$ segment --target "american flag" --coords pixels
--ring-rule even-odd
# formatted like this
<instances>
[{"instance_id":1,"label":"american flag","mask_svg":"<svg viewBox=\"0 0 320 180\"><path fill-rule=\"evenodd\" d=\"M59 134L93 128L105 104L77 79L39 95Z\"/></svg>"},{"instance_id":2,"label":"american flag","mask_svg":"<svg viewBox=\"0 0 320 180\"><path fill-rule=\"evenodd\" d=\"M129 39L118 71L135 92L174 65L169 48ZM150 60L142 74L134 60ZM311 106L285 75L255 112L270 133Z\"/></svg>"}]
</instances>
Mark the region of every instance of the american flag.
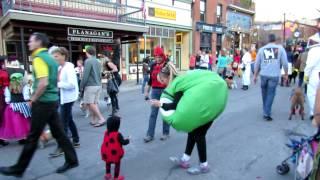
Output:
<instances>
[{"instance_id":1,"label":"american flag","mask_svg":"<svg viewBox=\"0 0 320 180\"><path fill-rule=\"evenodd\" d=\"M145 21L146 19L146 13L145 0L142 0L142 4L141 9L143 11L143 15Z\"/></svg>"}]
</instances>

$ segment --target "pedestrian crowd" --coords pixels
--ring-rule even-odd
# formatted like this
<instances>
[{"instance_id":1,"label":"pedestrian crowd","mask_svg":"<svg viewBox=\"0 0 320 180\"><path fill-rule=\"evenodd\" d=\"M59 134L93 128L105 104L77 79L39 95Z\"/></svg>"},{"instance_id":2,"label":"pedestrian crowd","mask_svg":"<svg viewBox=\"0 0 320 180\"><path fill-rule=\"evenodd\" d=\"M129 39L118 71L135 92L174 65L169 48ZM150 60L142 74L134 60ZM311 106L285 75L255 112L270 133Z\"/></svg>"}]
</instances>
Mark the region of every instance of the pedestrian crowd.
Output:
<instances>
[{"instance_id":1,"label":"pedestrian crowd","mask_svg":"<svg viewBox=\"0 0 320 180\"><path fill-rule=\"evenodd\" d=\"M96 49L92 46L85 46L86 61L78 60L75 67L69 60L69 51L63 47L53 46L47 49L50 42L47 36L41 33L33 33L30 37L28 45L31 52L33 71L32 78L22 69L16 57L0 56L0 113L4 115L0 117L0 146L6 146L12 141L17 141L24 146L15 165L0 168L0 173L5 175L21 177L27 168L38 146L39 139L48 127L57 144L56 150L48 155L52 157L65 156L65 163L57 169L56 173L62 173L79 165L78 158L75 149L80 147L80 139L77 126L73 118L73 106L80 99L81 108L90 119L89 124L94 127L101 127L106 124L106 129L101 147L101 157L106 167L105 179L112 180L111 165L114 164L114 179L125 179L120 174L121 160L125 153L123 146L130 143L130 137L125 138L119 130L122 119L117 115L120 110L118 97L119 87L122 83L120 73L120 39L116 40L116 45L113 53L105 51L98 54ZM316 127L320 127L319 112L320 92L320 32L310 37L311 42L307 47L298 45L283 47L274 34L269 35L267 44L259 48L255 47L229 50L223 48L217 55L213 55L209 50L198 51L195 55L190 55L189 68L190 73L180 74L175 67L171 53L166 55L163 47L158 46L153 49L153 60L149 57L144 58L142 66L143 81L141 90L145 100L150 103L151 108L146 135L143 140L146 144L155 140L155 132L158 113L163 115L161 142L170 139L170 127L186 132L188 136L185 150L181 157L170 157L171 161L191 174L207 173L210 169L207 159L207 150L206 135L214 121L223 111L227 101L228 89L236 89L240 83L243 91L248 91L252 81L255 85L259 79L262 98L262 118L267 121L272 121L272 107L278 86L293 87L291 98L294 99L295 93L303 92L307 96L310 119ZM202 111L195 108L183 112L192 104L192 100L202 98L201 94L211 97L220 97L219 102L213 102L208 98L201 101L199 107L212 109L196 117L192 116ZM99 108L100 96L111 106L112 112L108 118L104 117ZM192 168L190 162L192 151L197 144L200 165ZM178 112L191 113L185 119L198 118L200 122L179 123ZM205 88L214 91L219 90L222 94L213 94ZM315 169L312 177L318 177L320 173ZM300 113L303 118L304 107L300 104ZM295 114L296 106L292 106L291 115ZM320 31L320 18L317 26ZM202 92L197 94L189 92Z\"/></svg>"}]
</instances>

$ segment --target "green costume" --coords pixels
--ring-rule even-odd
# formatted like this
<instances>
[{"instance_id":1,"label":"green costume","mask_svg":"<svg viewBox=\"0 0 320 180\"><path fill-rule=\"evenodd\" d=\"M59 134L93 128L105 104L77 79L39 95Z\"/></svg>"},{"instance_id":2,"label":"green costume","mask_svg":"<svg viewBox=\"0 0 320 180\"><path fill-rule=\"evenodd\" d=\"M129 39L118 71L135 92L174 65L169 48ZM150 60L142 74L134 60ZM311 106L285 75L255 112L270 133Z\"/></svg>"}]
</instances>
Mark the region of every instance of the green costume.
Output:
<instances>
[{"instance_id":1,"label":"green costume","mask_svg":"<svg viewBox=\"0 0 320 180\"><path fill-rule=\"evenodd\" d=\"M174 79L174 80L165 90L161 97L160 101L163 103L169 103L173 101L174 97L177 92L183 92L183 95L177 105L176 110L170 110L166 111L162 108L160 109L163 119L174 128L179 131L190 132L195 129L209 122L214 120L222 113L225 108L228 96L228 90L226 82L216 73L210 72L211 71L196 70L180 76Z\"/></svg>"}]
</instances>

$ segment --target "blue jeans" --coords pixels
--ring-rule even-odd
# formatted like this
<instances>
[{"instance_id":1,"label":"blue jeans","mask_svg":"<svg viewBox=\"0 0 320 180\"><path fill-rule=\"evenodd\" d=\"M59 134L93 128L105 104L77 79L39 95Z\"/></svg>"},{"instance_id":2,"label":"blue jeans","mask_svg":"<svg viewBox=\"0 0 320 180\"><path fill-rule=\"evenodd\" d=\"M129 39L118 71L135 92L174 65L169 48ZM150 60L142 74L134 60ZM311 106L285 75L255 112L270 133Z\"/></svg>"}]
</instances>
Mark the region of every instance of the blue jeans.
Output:
<instances>
[{"instance_id":1,"label":"blue jeans","mask_svg":"<svg viewBox=\"0 0 320 180\"><path fill-rule=\"evenodd\" d=\"M149 79L149 75L148 74L144 74L143 77L142 90L142 94L144 94L146 84L148 83Z\"/></svg>"},{"instance_id":2,"label":"blue jeans","mask_svg":"<svg viewBox=\"0 0 320 180\"><path fill-rule=\"evenodd\" d=\"M61 105L60 110L60 114L64 130L67 136L68 135L68 131L69 129L72 135L73 142L79 142L79 136L76 125L75 124L73 120L72 112L73 102L69 103L68 103Z\"/></svg>"},{"instance_id":3,"label":"blue jeans","mask_svg":"<svg viewBox=\"0 0 320 180\"><path fill-rule=\"evenodd\" d=\"M155 132L156 122L158 116L159 108L151 106L151 113L149 119L149 127L147 132L147 136L154 137ZM151 99L155 99L159 100L161 95L163 91L163 89L152 89L151 94ZM169 135L170 131L170 126L164 120L163 122L163 135Z\"/></svg>"},{"instance_id":4,"label":"blue jeans","mask_svg":"<svg viewBox=\"0 0 320 180\"><path fill-rule=\"evenodd\" d=\"M255 63L253 63L255 62L251 63L251 70L254 75L255 67Z\"/></svg>"},{"instance_id":5,"label":"blue jeans","mask_svg":"<svg viewBox=\"0 0 320 180\"><path fill-rule=\"evenodd\" d=\"M263 110L264 116L271 116L272 105L273 103L276 92L276 89L279 81L279 77L273 77L261 76L261 86L262 94L263 106Z\"/></svg>"}]
</instances>

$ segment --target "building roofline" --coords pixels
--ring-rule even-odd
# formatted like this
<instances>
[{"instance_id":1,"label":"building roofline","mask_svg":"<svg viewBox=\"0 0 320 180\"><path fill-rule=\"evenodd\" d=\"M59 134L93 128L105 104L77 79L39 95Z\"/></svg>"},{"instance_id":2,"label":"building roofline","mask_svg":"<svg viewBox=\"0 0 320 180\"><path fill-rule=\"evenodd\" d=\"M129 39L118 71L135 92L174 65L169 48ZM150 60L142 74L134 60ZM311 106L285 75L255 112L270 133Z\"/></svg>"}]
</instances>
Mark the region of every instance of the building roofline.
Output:
<instances>
[{"instance_id":1,"label":"building roofline","mask_svg":"<svg viewBox=\"0 0 320 180\"><path fill-rule=\"evenodd\" d=\"M252 15L255 15L255 11L249 10L232 4L230 4L229 3L228 8L232 9L245 13Z\"/></svg>"},{"instance_id":2,"label":"building roofline","mask_svg":"<svg viewBox=\"0 0 320 180\"><path fill-rule=\"evenodd\" d=\"M147 26L139 25L124 23L108 21L90 19L74 17L63 16L38 13L28 12L9 9L6 13L0 20L0 25L2 29L10 20L16 20L29 21L45 23L61 24L73 26L82 26L94 28L112 29L115 30L125 30L133 32L139 32L144 33L148 32L148 28Z\"/></svg>"}]
</instances>

